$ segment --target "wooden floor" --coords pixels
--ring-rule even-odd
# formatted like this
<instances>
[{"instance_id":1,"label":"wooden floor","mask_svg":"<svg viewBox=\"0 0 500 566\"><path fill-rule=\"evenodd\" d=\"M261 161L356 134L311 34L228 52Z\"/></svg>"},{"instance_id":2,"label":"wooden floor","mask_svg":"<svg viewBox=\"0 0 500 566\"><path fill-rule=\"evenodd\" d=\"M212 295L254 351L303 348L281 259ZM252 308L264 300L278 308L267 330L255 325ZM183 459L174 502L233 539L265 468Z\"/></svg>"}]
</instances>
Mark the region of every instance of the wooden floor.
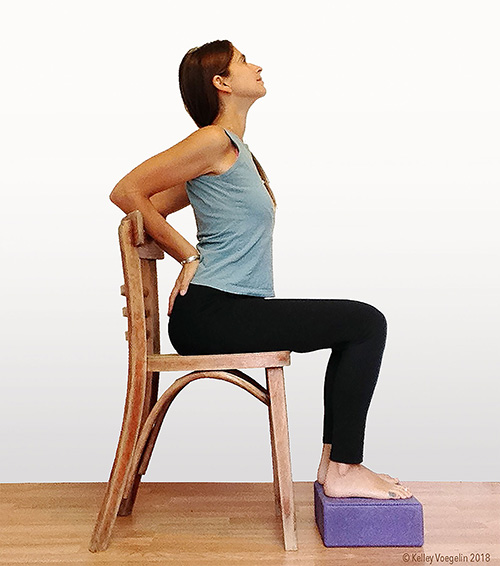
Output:
<instances>
[{"instance_id":1,"label":"wooden floor","mask_svg":"<svg viewBox=\"0 0 500 566\"><path fill-rule=\"evenodd\" d=\"M108 551L96 554L90 553L87 548L105 486L93 483L63 484L0 484L0 565L60 564L66 566L100 564L123 566L157 564L174 564L178 566L216 565L222 566L266 564L271 565L312 565L353 564L357 565L456 564L471 562L488 565L500 564L500 483L444 482L404 482L424 507L425 543L423 547L351 548L324 548L314 520L313 483L295 482L294 486L296 501L299 551L283 551L280 526L275 516L272 484L229 483L142 483L132 516L118 517Z\"/></svg>"}]
</instances>

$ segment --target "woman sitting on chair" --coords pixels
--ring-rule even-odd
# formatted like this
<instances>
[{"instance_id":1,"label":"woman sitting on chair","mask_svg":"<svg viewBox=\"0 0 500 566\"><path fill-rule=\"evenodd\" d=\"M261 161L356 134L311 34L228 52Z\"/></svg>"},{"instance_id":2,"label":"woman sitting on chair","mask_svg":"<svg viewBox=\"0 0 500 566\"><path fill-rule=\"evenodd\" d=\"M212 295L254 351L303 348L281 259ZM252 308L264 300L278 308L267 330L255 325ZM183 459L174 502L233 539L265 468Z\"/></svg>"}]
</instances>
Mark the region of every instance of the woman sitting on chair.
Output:
<instances>
[{"instance_id":1,"label":"woman sitting on chair","mask_svg":"<svg viewBox=\"0 0 500 566\"><path fill-rule=\"evenodd\" d=\"M374 306L359 301L338 299L274 299L272 263L272 236L276 203L262 168L243 141L248 111L254 102L266 94L260 67L249 62L228 40L211 42L188 51L182 60L179 71L180 89L186 109L199 128L180 143L140 164L120 181L109 196L126 214L137 209L142 213L146 231L170 255L183 265L169 299L169 334L172 344L179 354L219 354L285 350L305 352L328 348L332 351L326 370L324 389L323 449L317 477L328 497L408 498L412 493L395 478L374 472L362 465L366 417L377 380L386 339L386 319ZM166 216L189 205L193 207L197 225L198 245L194 247L166 222Z\"/></svg>"}]
</instances>

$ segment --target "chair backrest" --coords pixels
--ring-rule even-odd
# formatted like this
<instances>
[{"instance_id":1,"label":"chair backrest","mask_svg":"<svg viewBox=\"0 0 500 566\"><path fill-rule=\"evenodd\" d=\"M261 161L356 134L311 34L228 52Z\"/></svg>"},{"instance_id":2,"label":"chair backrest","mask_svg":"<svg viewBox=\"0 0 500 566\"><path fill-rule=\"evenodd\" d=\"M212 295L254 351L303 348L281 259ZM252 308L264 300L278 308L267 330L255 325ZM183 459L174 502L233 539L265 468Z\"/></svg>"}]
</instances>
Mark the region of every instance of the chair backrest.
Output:
<instances>
[{"instance_id":1,"label":"chair backrest","mask_svg":"<svg viewBox=\"0 0 500 566\"><path fill-rule=\"evenodd\" d=\"M146 362L147 354L160 354L160 331L157 272L156 260L164 259L164 252L144 229L143 217L138 209L124 216L118 230L124 277L124 284L121 289L122 295L126 296L128 306L123 309L123 313L128 319L128 331L125 336L129 342L129 350L130 354L136 363Z\"/></svg>"}]
</instances>

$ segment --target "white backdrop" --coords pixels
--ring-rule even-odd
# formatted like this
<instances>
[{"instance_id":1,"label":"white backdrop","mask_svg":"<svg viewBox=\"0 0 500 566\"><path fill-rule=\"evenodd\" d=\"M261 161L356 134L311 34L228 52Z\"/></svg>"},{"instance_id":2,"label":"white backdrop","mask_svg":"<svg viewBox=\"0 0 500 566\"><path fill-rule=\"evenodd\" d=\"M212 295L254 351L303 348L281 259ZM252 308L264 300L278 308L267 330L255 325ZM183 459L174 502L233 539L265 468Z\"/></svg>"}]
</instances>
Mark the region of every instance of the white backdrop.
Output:
<instances>
[{"instance_id":1,"label":"white backdrop","mask_svg":"<svg viewBox=\"0 0 500 566\"><path fill-rule=\"evenodd\" d=\"M277 296L349 298L372 303L387 316L389 328L385 358L368 416L364 464L376 471L391 473L404 480L499 481L498 357L499 283L498 257L500 92L498 23L500 8L496 1L312 1L295 9L290 2L128 2L88 0L2 3L0 38L3 56L1 98L2 243L2 334L0 420L2 435L1 482L107 481L118 437L126 387L127 356L117 228L123 214L107 198L117 181L140 162L180 141L197 128L183 108L177 82L178 63L189 48L216 39L229 39L253 62L261 65L268 94L251 108L244 139L265 167L278 200L275 240L275 279ZM168 414L145 481L272 481L266 407L231 384L201 380L187 387ZM294 481L314 480L321 450L323 376L329 351L294 355L286 379ZM179 267L168 256L160 268L163 352L172 351L166 331L166 301ZM195 243L195 227L190 209L171 216L172 224ZM172 380L163 373L161 386L164 390Z\"/></svg>"}]
</instances>

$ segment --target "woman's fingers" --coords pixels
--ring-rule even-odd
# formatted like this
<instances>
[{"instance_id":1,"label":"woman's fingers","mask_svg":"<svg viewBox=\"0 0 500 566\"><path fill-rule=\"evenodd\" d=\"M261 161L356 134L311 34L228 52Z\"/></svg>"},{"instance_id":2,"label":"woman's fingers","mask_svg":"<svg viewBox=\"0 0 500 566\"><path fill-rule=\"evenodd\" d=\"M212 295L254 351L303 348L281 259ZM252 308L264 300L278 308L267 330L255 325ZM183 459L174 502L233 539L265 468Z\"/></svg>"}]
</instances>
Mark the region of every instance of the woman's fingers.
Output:
<instances>
[{"instance_id":1,"label":"woman's fingers","mask_svg":"<svg viewBox=\"0 0 500 566\"><path fill-rule=\"evenodd\" d=\"M179 294L183 296L185 295L190 282L190 278L186 277L186 273L184 269L183 270L179 278L179 282L178 289Z\"/></svg>"},{"instance_id":2,"label":"woman's fingers","mask_svg":"<svg viewBox=\"0 0 500 566\"><path fill-rule=\"evenodd\" d=\"M190 283L193 278L198 267L198 261L195 261L185 265L179 277L180 281L180 294L185 295L188 289Z\"/></svg>"},{"instance_id":3,"label":"woman's fingers","mask_svg":"<svg viewBox=\"0 0 500 566\"><path fill-rule=\"evenodd\" d=\"M184 265L177 279L173 289L170 295L169 300L168 315L170 315L172 311L176 296L179 294L184 297L188 289L190 283L196 271L198 266L198 261Z\"/></svg>"},{"instance_id":4,"label":"woman's fingers","mask_svg":"<svg viewBox=\"0 0 500 566\"><path fill-rule=\"evenodd\" d=\"M175 286L171 293L169 299L168 311L167 313L169 317L171 313L173 308L174 302L178 292L176 287Z\"/></svg>"},{"instance_id":5,"label":"woman's fingers","mask_svg":"<svg viewBox=\"0 0 500 566\"><path fill-rule=\"evenodd\" d=\"M177 279L173 289L170 295L169 300L168 315L170 315L172 311L173 307L176 297L179 293L180 287L180 275Z\"/></svg>"}]
</instances>

